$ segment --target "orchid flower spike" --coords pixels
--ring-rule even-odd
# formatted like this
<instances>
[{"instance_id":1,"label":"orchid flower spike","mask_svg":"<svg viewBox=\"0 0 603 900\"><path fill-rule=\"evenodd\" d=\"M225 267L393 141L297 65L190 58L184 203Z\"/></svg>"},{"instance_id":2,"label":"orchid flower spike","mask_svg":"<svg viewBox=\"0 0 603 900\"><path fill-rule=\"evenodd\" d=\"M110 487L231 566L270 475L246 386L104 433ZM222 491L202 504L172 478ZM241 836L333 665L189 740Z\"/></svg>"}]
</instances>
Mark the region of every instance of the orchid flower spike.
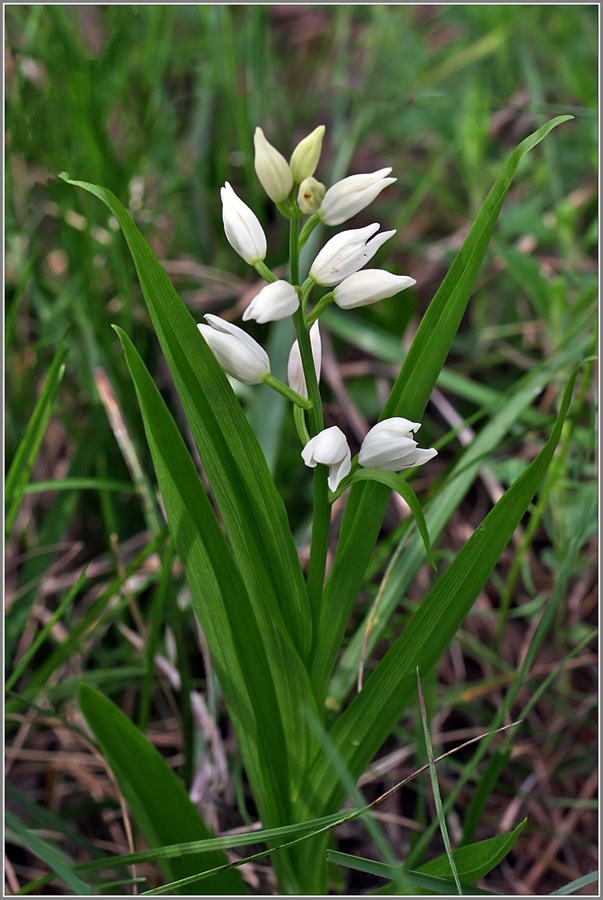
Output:
<instances>
[{"instance_id":1,"label":"orchid flower spike","mask_svg":"<svg viewBox=\"0 0 603 900\"><path fill-rule=\"evenodd\" d=\"M358 464L364 467L379 469L386 472L397 472L407 468L422 465L437 455L437 451L433 448L427 449L418 449L417 443L412 436L420 427L420 423L414 423L402 417L393 417L380 422L369 431L362 444L358 457Z\"/></svg>"},{"instance_id":2,"label":"orchid flower spike","mask_svg":"<svg viewBox=\"0 0 603 900\"><path fill-rule=\"evenodd\" d=\"M333 291L334 302L343 309L356 308L369 305L392 296L409 287L416 284L416 280L408 276L398 276L383 270L375 269L367 269L355 273L344 279Z\"/></svg>"},{"instance_id":3,"label":"orchid flower spike","mask_svg":"<svg viewBox=\"0 0 603 900\"><path fill-rule=\"evenodd\" d=\"M335 491L341 481L351 471L351 452L344 434L336 425L322 431L306 444L301 454L305 464L312 468L319 464L324 464L329 466L328 484L331 491Z\"/></svg>"},{"instance_id":4,"label":"orchid flower spike","mask_svg":"<svg viewBox=\"0 0 603 900\"><path fill-rule=\"evenodd\" d=\"M225 233L228 241L236 252L248 263L252 265L265 259L267 248L266 236L258 219L251 209L239 198L229 183L227 181L220 192L223 206L222 212Z\"/></svg>"},{"instance_id":5,"label":"orchid flower spike","mask_svg":"<svg viewBox=\"0 0 603 900\"><path fill-rule=\"evenodd\" d=\"M297 339L293 344L290 352L287 369L288 382L289 386L307 400L308 394L298 342ZM310 337L312 353L317 379L320 380L321 362L321 341L318 323L318 320L310 329L309 333Z\"/></svg>"},{"instance_id":6,"label":"orchid flower spike","mask_svg":"<svg viewBox=\"0 0 603 900\"><path fill-rule=\"evenodd\" d=\"M316 283L325 286L330 286L338 284L346 278L356 272L372 259L384 242L395 234L395 230L375 234L379 228L379 224L375 223L363 228L345 231L338 234L329 240L318 254L311 266L309 273Z\"/></svg>"},{"instance_id":7,"label":"orchid flower spike","mask_svg":"<svg viewBox=\"0 0 603 900\"><path fill-rule=\"evenodd\" d=\"M264 286L253 299L243 314L242 319L246 321L252 319L261 324L282 319L294 313L299 305L299 298L296 290L288 281L279 280Z\"/></svg>"},{"instance_id":8,"label":"orchid flower spike","mask_svg":"<svg viewBox=\"0 0 603 900\"><path fill-rule=\"evenodd\" d=\"M269 357L263 348L241 328L217 316L207 313L204 317L209 324L199 323L198 327L218 361L226 373L247 384L259 384L264 382L271 372Z\"/></svg>"},{"instance_id":9,"label":"orchid flower spike","mask_svg":"<svg viewBox=\"0 0 603 900\"><path fill-rule=\"evenodd\" d=\"M395 182L396 178L387 177L392 170L390 166L369 174L360 174L347 177L338 182L327 191L317 214L326 225L337 225L343 223L370 204L385 187Z\"/></svg>"},{"instance_id":10,"label":"orchid flower spike","mask_svg":"<svg viewBox=\"0 0 603 900\"><path fill-rule=\"evenodd\" d=\"M288 163L279 151L269 143L260 127L256 127L254 137L255 156L254 161L255 170L259 180L267 194L276 204L287 198L293 186L293 177Z\"/></svg>"}]
</instances>

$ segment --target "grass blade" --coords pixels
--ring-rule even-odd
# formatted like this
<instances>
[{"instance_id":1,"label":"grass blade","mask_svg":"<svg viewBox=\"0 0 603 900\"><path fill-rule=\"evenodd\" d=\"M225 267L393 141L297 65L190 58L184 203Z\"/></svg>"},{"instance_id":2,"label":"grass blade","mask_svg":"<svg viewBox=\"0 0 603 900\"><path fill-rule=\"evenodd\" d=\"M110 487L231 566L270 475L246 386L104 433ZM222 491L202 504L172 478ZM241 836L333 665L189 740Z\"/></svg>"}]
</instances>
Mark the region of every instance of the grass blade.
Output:
<instances>
[{"instance_id":1,"label":"grass blade","mask_svg":"<svg viewBox=\"0 0 603 900\"><path fill-rule=\"evenodd\" d=\"M433 750L427 720L427 716L418 667L417 668L417 679L420 709L428 761L433 794L440 828L450 868L458 894L462 896L463 892L454 860L446 822L443 812L438 780L435 768Z\"/></svg>"},{"instance_id":2,"label":"grass blade","mask_svg":"<svg viewBox=\"0 0 603 900\"><path fill-rule=\"evenodd\" d=\"M598 870L597 870L579 878L552 892L549 896L560 895L568 895L574 893L584 887L586 887L594 883L599 881Z\"/></svg>"},{"instance_id":3,"label":"grass blade","mask_svg":"<svg viewBox=\"0 0 603 900\"><path fill-rule=\"evenodd\" d=\"M67 347L62 342L54 358L44 385L34 410L7 474L5 485L5 506L6 510L5 535L9 536L20 505L27 482L45 432L56 395L65 370L64 363L67 353Z\"/></svg>"},{"instance_id":4,"label":"grass blade","mask_svg":"<svg viewBox=\"0 0 603 900\"><path fill-rule=\"evenodd\" d=\"M63 852L55 848L46 841L31 833L10 810L6 810L7 840L10 841L12 831L12 840L16 840L21 843L40 859L77 895L91 895L95 892L73 872L74 864Z\"/></svg>"},{"instance_id":5,"label":"grass blade","mask_svg":"<svg viewBox=\"0 0 603 900\"><path fill-rule=\"evenodd\" d=\"M63 600L50 617L19 662L7 680L5 686L5 691L9 691L14 685L33 657L43 643L55 624L70 606L79 592L87 581L87 570L84 570L74 585L68 592Z\"/></svg>"}]
</instances>

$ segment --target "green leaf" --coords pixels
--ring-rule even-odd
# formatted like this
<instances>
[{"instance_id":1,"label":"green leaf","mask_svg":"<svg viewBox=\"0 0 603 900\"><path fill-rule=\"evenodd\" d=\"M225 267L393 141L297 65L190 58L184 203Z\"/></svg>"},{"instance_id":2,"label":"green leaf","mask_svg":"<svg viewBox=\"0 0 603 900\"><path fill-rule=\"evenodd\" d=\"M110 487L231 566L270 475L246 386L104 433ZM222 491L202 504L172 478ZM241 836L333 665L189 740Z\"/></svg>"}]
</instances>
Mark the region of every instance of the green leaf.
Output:
<instances>
[{"instance_id":1,"label":"green leaf","mask_svg":"<svg viewBox=\"0 0 603 900\"><path fill-rule=\"evenodd\" d=\"M330 862L358 871L384 878L390 879L398 873L402 866L397 867L392 865L338 851L328 850L327 854ZM404 876L409 884L419 889L416 893L456 894L456 887L454 882L440 877L422 873L421 870L404 870ZM400 892L393 881L379 889L372 892L374 894L395 894ZM479 894L490 894L486 891L478 891Z\"/></svg>"},{"instance_id":2,"label":"green leaf","mask_svg":"<svg viewBox=\"0 0 603 900\"><path fill-rule=\"evenodd\" d=\"M415 421L420 421L463 316L501 208L521 159L556 126L573 117L561 116L550 121L523 141L512 153L486 199L461 248L422 320L381 417L403 416ZM391 492L385 485L367 484L353 487L348 498L342 523L338 548L331 573L324 591L322 613L319 623L320 638L312 663L312 677L319 699L325 696L326 688L365 569L375 544Z\"/></svg>"},{"instance_id":3,"label":"green leaf","mask_svg":"<svg viewBox=\"0 0 603 900\"><path fill-rule=\"evenodd\" d=\"M155 748L115 704L93 688L82 684L78 694L80 708L104 755L141 831L150 847L160 847L175 840L188 841L212 837L196 807L191 802L182 784ZM211 854L160 860L162 870L168 879L173 880L186 877L226 863L227 859L221 852L215 851ZM249 892L238 872L230 870L207 880L203 886L203 893L216 894L243 894ZM199 893L200 887L193 882L185 893Z\"/></svg>"},{"instance_id":4,"label":"green leaf","mask_svg":"<svg viewBox=\"0 0 603 900\"><path fill-rule=\"evenodd\" d=\"M5 506L6 510L5 531L6 538L10 534L34 463L49 420L52 408L65 368L64 363L67 353L66 345L62 343L56 353L41 393L7 474L5 486Z\"/></svg>"},{"instance_id":5,"label":"green leaf","mask_svg":"<svg viewBox=\"0 0 603 900\"><path fill-rule=\"evenodd\" d=\"M366 481L374 481L382 484L397 492L405 500L408 505L417 525L427 558L434 570L437 570L430 543L429 534L421 505L415 493L404 477L395 472L384 472L377 469L368 468L364 469L358 469L352 474L351 483Z\"/></svg>"},{"instance_id":6,"label":"green leaf","mask_svg":"<svg viewBox=\"0 0 603 900\"><path fill-rule=\"evenodd\" d=\"M527 418L527 413L539 392L549 384L561 366L575 366L583 354L572 345L569 352L526 375L517 385L509 398L501 397L491 421L485 425L461 456L447 479L425 511L426 523L433 543L437 542L445 527L477 476L486 458L495 450L519 418ZM365 653L367 658L383 635L396 609L425 560L425 553L421 537L415 536L405 548L398 546L395 551L393 563L384 577L387 581L380 596L378 617L373 618L370 610L345 649L330 683L327 702L330 709L339 710L356 680L369 621L371 626L366 643Z\"/></svg>"},{"instance_id":7,"label":"green leaf","mask_svg":"<svg viewBox=\"0 0 603 900\"><path fill-rule=\"evenodd\" d=\"M253 605L185 444L159 392L140 357L124 331L117 329L134 383L155 468L168 519L196 609L240 744L246 768L262 820L268 826L281 825L296 820L295 803L317 745L300 710L316 708L307 671L289 638L264 609Z\"/></svg>"},{"instance_id":8,"label":"green leaf","mask_svg":"<svg viewBox=\"0 0 603 900\"><path fill-rule=\"evenodd\" d=\"M476 882L482 879L500 863L511 850L525 826L527 820L523 820L513 831L463 847L457 848L453 853L454 863L462 883L463 893L476 894L489 894L492 892L474 889ZM415 882L419 888L418 894L442 893L446 886L454 889L455 885L449 882L451 875L451 868L449 858L445 854L420 866L418 870L407 870L405 873L410 881L420 874L425 878L434 878L434 884ZM376 894L388 894L395 885L391 884L372 892ZM375 874L392 877L383 870L378 871L373 870ZM437 882L442 878L444 885L438 890Z\"/></svg>"},{"instance_id":9,"label":"green leaf","mask_svg":"<svg viewBox=\"0 0 603 900\"><path fill-rule=\"evenodd\" d=\"M63 179L92 193L104 202L119 222L133 258L141 286L157 335L180 397L247 590L254 603L286 633L290 635L303 658L309 653L312 635L306 586L283 502L270 475L263 453L225 375L158 261L127 212L111 191L96 185L72 180L62 174Z\"/></svg>"},{"instance_id":10,"label":"green leaf","mask_svg":"<svg viewBox=\"0 0 603 900\"><path fill-rule=\"evenodd\" d=\"M359 775L391 732L413 696L416 668L425 674L433 668L452 640L526 511L553 457L569 407L578 369L572 375L564 392L554 429L540 453L497 503L426 596L402 633L370 676L361 691L335 723L329 733L338 748L345 763L353 774ZM339 805L345 795L333 778L327 760L317 757L312 773L316 814L322 814Z\"/></svg>"},{"instance_id":11,"label":"green leaf","mask_svg":"<svg viewBox=\"0 0 603 900\"><path fill-rule=\"evenodd\" d=\"M513 847L526 824L526 818L512 831L473 844L460 847L453 851L454 862L460 879L465 884L472 886L482 879L503 860ZM451 875L451 867L447 855L443 855L419 867L420 872L449 879Z\"/></svg>"}]
</instances>

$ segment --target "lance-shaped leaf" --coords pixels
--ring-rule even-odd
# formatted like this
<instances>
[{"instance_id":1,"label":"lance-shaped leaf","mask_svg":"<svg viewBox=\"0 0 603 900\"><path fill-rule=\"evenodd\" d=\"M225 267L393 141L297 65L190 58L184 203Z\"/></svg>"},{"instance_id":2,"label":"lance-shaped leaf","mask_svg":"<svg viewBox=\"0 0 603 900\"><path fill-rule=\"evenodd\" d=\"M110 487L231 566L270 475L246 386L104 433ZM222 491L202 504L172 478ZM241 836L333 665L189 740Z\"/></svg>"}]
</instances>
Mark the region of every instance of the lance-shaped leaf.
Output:
<instances>
[{"instance_id":1,"label":"lance-shaped leaf","mask_svg":"<svg viewBox=\"0 0 603 900\"><path fill-rule=\"evenodd\" d=\"M455 866L464 886L472 887L498 865L510 852L524 828L527 820L525 818L514 830L473 844L458 848L453 853ZM424 877L433 879L433 883L417 884L420 894L444 893L451 894L455 892L455 886L448 883L450 890L446 890L445 886L436 884L438 879L448 880L451 876L451 867L447 855L443 855L424 864L415 872L410 870L406 873L409 880L420 874ZM390 877L389 867L382 863L373 864L371 870L373 874ZM395 885L390 882L371 893L388 895L395 891Z\"/></svg>"},{"instance_id":2,"label":"lance-shaped leaf","mask_svg":"<svg viewBox=\"0 0 603 900\"><path fill-rule=\"evenodd\" d=\"M417 666L423 674L432 669L451 642L525 513L552 460L569 406L578 368L572 375L563 395L554 429L540 453L506 492L475 531L451 564L426 596L402 633L370 676L361 691L328 732L352 775L359 776L392 730L414 695ZM312 771L312 798L315 814L320 815L338 807L346 796L326 759L318 755Z\"/></svg>"},{"instance_id":3,"label":"lance-shaped leaf","mask_svg":"<svg viewBox=\"0 0 603 900\"><path fill-rule=\"evenodd\" d=\"M269 618L290 635L302 656L308 654L311 643L311 627L306 587L283 502L270 475L263 453L225 375L161 266L128 213L110 190L93 184L62 178L69 183L83 188L102 200L119 222L130 249L153 324L180 397L246 587L256 606L262 607L264 618Z\"/></svg>"},{"instance_id":4,"label":"lance-shaped leaf","mask_svg":"<svg viewBox=\"0 0 603 900\"><path fill-rule=\"evenodd\" d=\"M150 847L159 848L172 842L209 839L213 837L196 808L187 795L183 785L155 748L142 733L113 702L91 687L82 684L79 693L80 708L104 755L141 831ZM214 851L208 854L165 859L158 857L166 878L174 880L226 864L228 860L222 852ZM236 870L228 870L201 883L187 886L186 893L231 894L248 894L249 890Z\"/></svg>"},{"instance_id":5,"label":"lance-shaped leaf","mask_svg":"<svg viewBox=\"0 0 603 900\"><path fill-rule=\"evenodd\" d=\"M196 611L202 626L241 748L247 771L262 820L268 826L282 825L295 820L292 806L315 750L315 741L300 710L306 707L316 709L306 668L287 635L269 618L260 618L262 612L253 605L185 444L158 390L139 355L125 333L117 328L136 390L148 440L171 531L181 559Z\"/></svg>"},{"instance_id":6,"label":"lance-shaped leaf","mask_svg":"<svg viewBox=\"0 0 603 900\"><path fill-rule=\"evenodd\" d=\"M422 320L381 417L403 416L414 421L420 421L461 321L501 208L521 159L557 125L573 117L561 116L550 121L520 144L511 155L493 186L451 267ZM334 565L325 589L319 631L321 636L312 663L313 682L319 696L324 694L358 590L380 528L390 495L389 487L372 483L353 486L347 501Z\"/></svg>"}]
</instances>

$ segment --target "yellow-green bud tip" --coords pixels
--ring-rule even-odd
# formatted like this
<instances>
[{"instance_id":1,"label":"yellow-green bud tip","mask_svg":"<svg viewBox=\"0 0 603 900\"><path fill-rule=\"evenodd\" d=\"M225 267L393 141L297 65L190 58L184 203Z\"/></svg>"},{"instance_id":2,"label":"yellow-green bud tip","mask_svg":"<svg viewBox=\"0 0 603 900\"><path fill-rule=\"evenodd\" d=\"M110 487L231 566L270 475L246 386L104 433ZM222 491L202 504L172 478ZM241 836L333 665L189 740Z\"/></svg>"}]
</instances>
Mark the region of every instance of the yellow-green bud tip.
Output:
<instances>
[{"instance_id":1,"label":"yellow-green bud tip","mask_svg":"<svg viewBox=\"0 0 603 900\"><path fill-rule=\"evenodd\" d=\"M321 152L323 138L325 131L325 126L321 125L316 128L298 144L293 153L290 160L290 166L294 182L299 184L305 179L313 175L316 169Z\"/></svg>"}]
</instances>

